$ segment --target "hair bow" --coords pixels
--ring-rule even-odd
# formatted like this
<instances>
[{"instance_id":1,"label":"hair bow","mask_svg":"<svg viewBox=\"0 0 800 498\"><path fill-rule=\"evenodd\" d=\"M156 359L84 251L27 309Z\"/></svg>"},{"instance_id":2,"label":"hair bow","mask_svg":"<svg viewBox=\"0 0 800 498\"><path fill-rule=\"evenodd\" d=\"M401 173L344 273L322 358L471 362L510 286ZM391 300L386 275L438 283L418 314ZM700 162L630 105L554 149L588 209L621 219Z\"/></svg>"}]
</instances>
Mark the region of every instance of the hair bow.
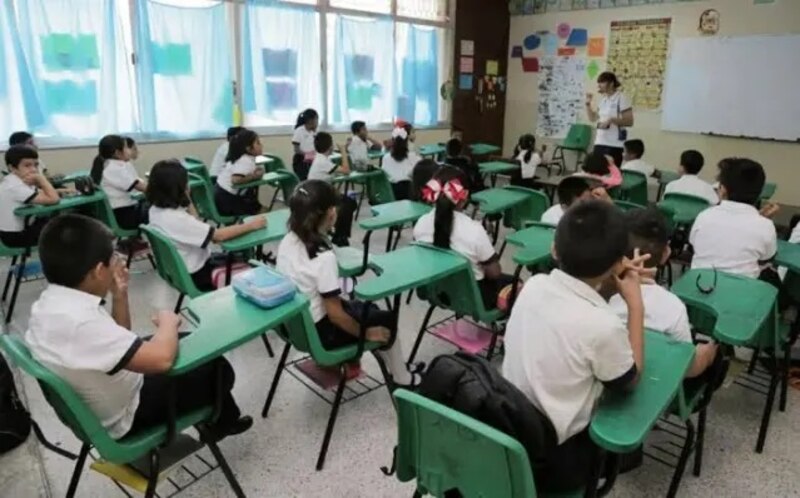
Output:
<instances>
[{"instance_id":1,"label":"hair bow","mask_svg":"<svg viewBox=\"0 0 800 498\"><path fill-rule=\"evenodd\" d=\"M408 134L406 130L405 129L400 127L397 127L393 129L392 134L392 138L401 138L405 140L408 138Z\"/></svg>"},{"instance_id":2,"label":"hair bow","mask_svg":"<svg viewBox=\"0 0 800 498\"><path fill-rule=\"evenodd\" d=\"M469 192L458 179L453 179L447 182L443 185L439 180L432 179L422 188L422 196L425 201L432 204L438 201L442 193L454 204L458 204L463 201L467 200L469 196Z\"/></svg>"}]
</instances>

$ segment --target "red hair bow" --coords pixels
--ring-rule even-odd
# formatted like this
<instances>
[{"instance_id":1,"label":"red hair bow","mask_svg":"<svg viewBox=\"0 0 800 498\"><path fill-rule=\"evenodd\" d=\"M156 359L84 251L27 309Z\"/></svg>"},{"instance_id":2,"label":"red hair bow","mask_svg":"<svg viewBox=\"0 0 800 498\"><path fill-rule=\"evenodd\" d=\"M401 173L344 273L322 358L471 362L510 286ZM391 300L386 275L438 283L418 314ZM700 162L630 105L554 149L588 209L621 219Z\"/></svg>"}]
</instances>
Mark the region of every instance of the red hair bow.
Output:
<instances>
[{"instance_id":1,"label":"red hair bow","mask_svg":"<svg viewBox=\"0 0 800 498\"><path fill-rule=\"evenodd\" d=\"M442 193L454 204L458 204L463 201L467 200L469 196L469 192L458 179L453 179L447 182L443 186L440 180L432 179L422 188L422 196L424 201L431 204L437 202Z\"/></svg>"}]
</instances>

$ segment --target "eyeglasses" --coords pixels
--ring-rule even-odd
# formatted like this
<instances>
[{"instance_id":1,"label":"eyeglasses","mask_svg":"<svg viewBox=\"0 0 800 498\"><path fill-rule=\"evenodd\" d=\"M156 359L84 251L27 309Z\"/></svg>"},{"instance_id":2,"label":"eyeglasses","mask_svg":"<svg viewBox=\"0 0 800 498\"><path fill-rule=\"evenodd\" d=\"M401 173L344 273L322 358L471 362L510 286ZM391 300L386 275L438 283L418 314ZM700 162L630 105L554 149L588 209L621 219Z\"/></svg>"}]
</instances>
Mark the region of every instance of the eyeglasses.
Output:
<instances>
[{"instance_id":1,"label":"eyeglasses","mask_svg":"<svg viewBox=\"0 0 800 498\"><path fill-rule=\"evenodd\" d=\"M705 273L698 274L696 281L696 286L699 291L704 295L708 295L714 292L716 288L718 279L718 271L714 266L713 271L713 281L711 286L707 287L703 286L700 281Z\"/></svg>"}]
</instances>

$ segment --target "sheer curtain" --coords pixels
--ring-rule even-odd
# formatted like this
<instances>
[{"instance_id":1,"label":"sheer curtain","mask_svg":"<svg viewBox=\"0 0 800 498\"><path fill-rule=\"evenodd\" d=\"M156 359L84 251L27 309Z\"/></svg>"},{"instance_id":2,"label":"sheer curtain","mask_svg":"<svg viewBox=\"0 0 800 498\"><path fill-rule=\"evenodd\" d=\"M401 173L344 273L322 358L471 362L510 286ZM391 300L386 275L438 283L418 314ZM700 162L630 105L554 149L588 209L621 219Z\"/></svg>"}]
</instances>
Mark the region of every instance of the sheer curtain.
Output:
<instances>
[{"instance_id":1,"label":"sheer curtain","mask_svg":"<svg viewBox=\"0 0 800 498\"><path fill-rule=\"evenodd\" d=\"M319 14L308 8L287 6L273 0L249 0L245 6L242 34L243 66L242 96L246 125L294 125L298 114L305 108L314 108L321 112L322 96L320 80L320 49Z\"/></svg>"},{"instance_id":2,"label":"sheer curtain","mask_svg":"<svg viewBox=\"0 0 800 498\"><path fill-rule=\"evenodd\" d=\"M44 117L39 106L39 100L35 92L34 81L27 65L22 49L11 0L0 0L0 113L3 117L0 121L0 148L5 148L5 139L12 131L38 128L44 124Z\"/></svg>"},{"instance_id":3,"label":"sheer curtain","mask_svg":"<svg viewBox=\"0 0 800 498\"><path fill-rule=\"evenodd\" d=\"M439 49L441 33L439 28L397 23L397 65L398 85L397 116L419 125L433 125L439 121Z\"/></svg>"},{"instance_id":4,"label":"sheer curtain","mask_svg":"<svg viewBox=\"0 0 800 498\"><path fill-rule=\"evenodd\" d=\"M225 3L220 1L192 0L136 0L136 27L137 77L142 131L157 132L180 136L193 136L209 132L218 133L232 124L234 111L232 73L231 68L233 57L230 47Z\"/></svg>"}]
</instances>

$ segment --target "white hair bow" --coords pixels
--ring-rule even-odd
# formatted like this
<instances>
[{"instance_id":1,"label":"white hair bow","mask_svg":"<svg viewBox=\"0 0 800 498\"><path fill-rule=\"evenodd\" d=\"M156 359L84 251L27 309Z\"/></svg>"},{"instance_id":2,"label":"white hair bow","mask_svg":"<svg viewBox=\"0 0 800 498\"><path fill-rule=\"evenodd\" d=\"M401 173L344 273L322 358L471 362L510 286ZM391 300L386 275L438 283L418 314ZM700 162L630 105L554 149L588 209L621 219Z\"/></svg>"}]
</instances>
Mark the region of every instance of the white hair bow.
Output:
<instances>
[{"instance_id":1,"label":"white hair bow","mask_svg":"<svg viewBox=\"0 0 800 498\"><path fill-rule=\"evenodd\" d=\"M406 130L401 127L397 127L393 129L392 134L392 138L400 138L404 139L404 140L408 138L408 134Z\"/></svg>"}]
</instances>

